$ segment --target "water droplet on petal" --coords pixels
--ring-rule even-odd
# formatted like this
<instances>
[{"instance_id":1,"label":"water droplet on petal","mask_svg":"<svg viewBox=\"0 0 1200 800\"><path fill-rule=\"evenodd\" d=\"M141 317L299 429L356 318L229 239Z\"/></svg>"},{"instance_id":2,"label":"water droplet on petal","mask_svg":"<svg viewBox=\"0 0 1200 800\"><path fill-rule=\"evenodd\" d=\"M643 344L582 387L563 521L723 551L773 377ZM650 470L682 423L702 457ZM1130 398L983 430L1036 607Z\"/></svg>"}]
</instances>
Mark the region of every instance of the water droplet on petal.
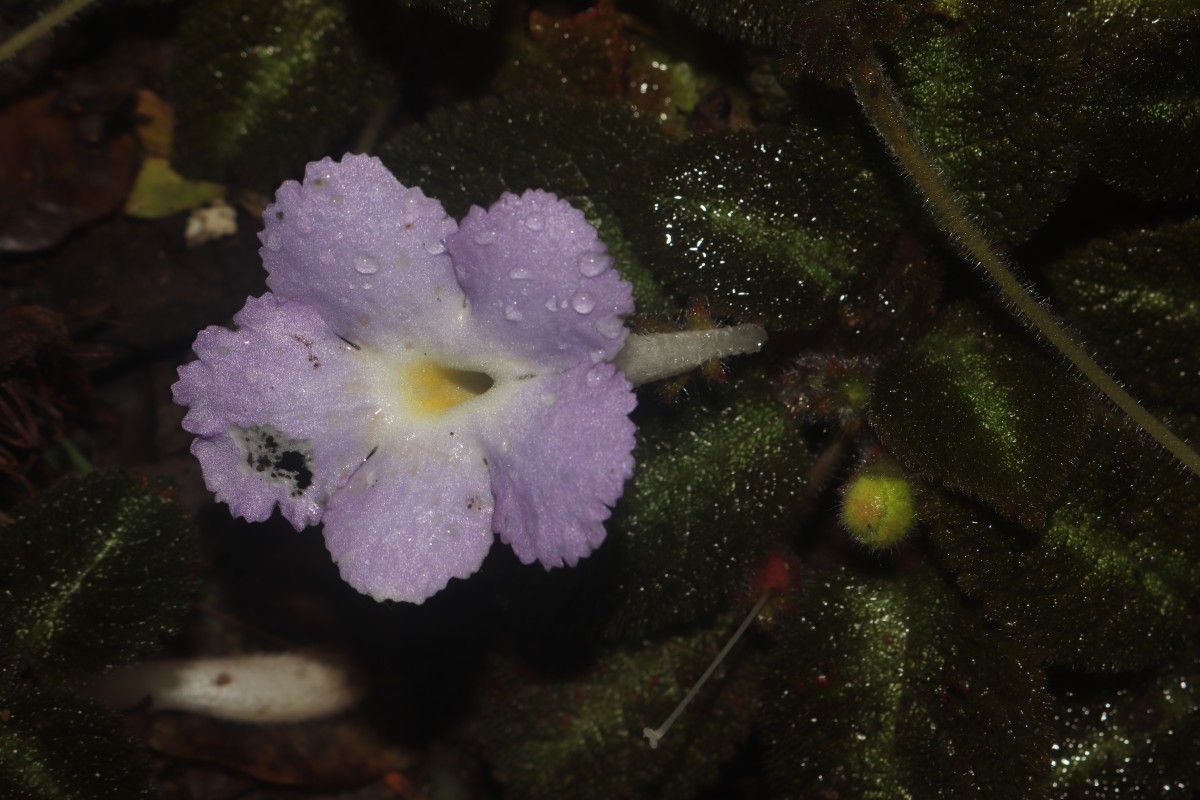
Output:
<instances>
[{"instance_id":1,"label":"water droplet on petal","mask_svg":"<svg viewBox=\"0 0 1200 800\"><path fill-rule=\"evenodd\" d=\"M342 195L338 194L332 196L331 201L333 205L340 205L344 199Z\"/></svg>"},{"instance_id":2,"label":"water droplet on petal","mask_svg":"<svg viewBox=\"0 0 1200 800\"><path fill-rule=\"evenodd\" d=\"M606 317L597 321L596 326L599 333L609 339L617 339L625 329L622 321L616 317Z\"/></svg>"},{"instance_id":3,"label":"water droplet on petal","mask_svg":"<svg viewBox=\"0 0 1200 800\"><path fill-rule=\"evenodd\" d=\"M597 364L605 359L605 351L600 349L595 349L589 352L590 358L593 364Z\"/></svg>"},{"instance_id":4,"label":"water droplet on petal","mask_svg":"<svg viewBox=\"0 0 1200 800\"><path fill-rule=\"evenodd\" d=\"M586 376L586 384L590 387L595 387L604 380L605 375L605 371L599 367L595 367L588 372Z\"/></svg>"},{"instance_id":5,"label":"water droplet on petal","mask_svg":"<svg viewBox=\"0 0 1200 800\"><path fill-rule=\"evenodd\" d=\"M536 231L541 231L544 227L544 220L541 215L534 213L525 218L524 223L529 230Z\"/></svg>"},{"instance_id":6,"label":"water droplet on petal","mask_svg":"<svg viewBox=\"0 0 1200 800\"><path fill-rule=\"evenodd\" d=\"M370 254L361 254L355 258L354 266L357 272L364 275L368 275L376 273L379 268L377 261Z\"/></svg>"},{"instance_id":7,"label":"water droplet on petal","mask_svg":"<svg viewBox=\"0 0 1200 800\"><path fill-rule=\"evenodd\" d=\"M591 313L595 306L595 302L590 295L582 291L575 293L571 301L572 308L579 314L584 315Z\"/></svg>"},{"instance_id":8,"label":"water droplet on petal","mask_svg":"<svg viewBox=\"0 0 1200 800\"><path fill-rule=\"evenodd\" d=\"M428 253L432 255L437 255L445 252L445 245L441 240L427 243L425 248Z\"/></svg>"},{"instance_id":9,"label":"water droplet on petal","mask_svg":"<svg viewBox=\"0 0 1200 800\"><path fill-rule=\"evenodd\" d=\"M265 245L270 251L279 251L282 247L282 242L278 233L273 231L268 234Z\"/></svg>"},{"instance_id":10,"label":"water droplet on petal","mask_svg":"<svg viewBox=\"0 0 1200 800\"><path fill-rule=\"evenodd\" d=\"M479 245L484 246L494 243L497 235L495 229L480 229L474 233L472 237L474 242Z\"/></svg>"},{"instance_id":11,"label":"water droplet on petal","mask_svg":"<svg viewBox=\"0 0 1200 800\"><path fill-rule=\"evenodd\" d=\"M558 305L557 298L552 296L545 304L545 308L549 311L553 312L558 309Z\"/></svg>"},{"instance_id":12,"label":"water droplet on petal","mask_svg":"<svg viewBox=\"0 0 1200 800\"><path fill-rule=\"evenodd\" d=\"M517 309L515 305L511 305L506 308L505 314L506 319L519 322L519 321L523 320L523 314Z\"/></svg>"},{"instance_id":13,"label":"water droplet on petal","mask_svg":"<svg viewBox=\"0 0 1200 800\"><path fill-rule=\"evenodd\" d=\"M334 261L333 252L327 249L321 251L318 256L319 261L322 265L327 267L332 265Z\"/></svg>"},{"instance_id":14,"label":"water droplet on petal","mask_svg":"<svg viewBox=\"0 0 1200 800\"><path fill-rule=\"evenodd\" d=\"M578 265L580 272L586 277L595 277L607 270L611 265L611 259L607 254L593 253L586 253L579 257Z\"/></svg>"},{"instance_id":15,"label":"water droplet on petal","mask_svg":"<svg viewBox=\"0 0 1200 800\"><path fill-rule=\"evenodd\" d=\"M525 280L531 278L531 274L527 269L519 268L510 272L509 277L515 280Z\"/></svg>"}]
</instances>

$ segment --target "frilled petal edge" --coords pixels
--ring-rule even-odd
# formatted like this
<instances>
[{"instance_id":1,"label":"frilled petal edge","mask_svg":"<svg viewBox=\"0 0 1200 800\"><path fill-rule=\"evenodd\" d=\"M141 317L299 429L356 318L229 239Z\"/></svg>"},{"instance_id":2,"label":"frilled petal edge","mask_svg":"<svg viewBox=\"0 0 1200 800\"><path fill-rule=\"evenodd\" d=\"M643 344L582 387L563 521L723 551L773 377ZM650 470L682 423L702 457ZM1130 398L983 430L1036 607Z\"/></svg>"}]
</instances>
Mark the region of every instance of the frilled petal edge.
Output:
<instances>
[{"instance_id":1,"label":"frilled petal edge","mask_svg":"<svg viewBox=\"0 0 1200 800\"><path fill-rule=\"evenodd\" d=\"M633 312L632 286L621 279L596 232L579 210L552 194L534 189L521 195L505 194L487 210L474 206L457 231L446 239L459 281L470 302L472 321L488 339L496 341L507 352L543 366L565 369L589 360L594 363L610 359L620 350L627 333L622 317Z\"/></svg>"},{"instance_id":2,"label":"frilled petal edge","mask_svg":"<svg viewBox=\"0 0 1200 800\"><path fill-rule=\"evenodd\" d=\"M345 389L355 374L352 349L329 330L317 312L304 304L283 300L270 294L250 299L234 319L238 330L212 326L200 332L193 347L199 359L181 367L173 391L176 402L189 408L183 428L198 436L191 449L203 466L206 485L237 515L256 522L267 518L277 502L286 518L298 529L318 521L331 494L343 484L373 446L359 438L356 422L371 411L347 395Z\"/></svg>"},{"instance_id":3,"label":"frilled petal edge","mask_svg":"<svg viewBox=\"0 0 1200 800\"><path fill-rule=\"evenodd\" d=\"M437 200L426 197L419 188L404 187L376 157L348 154L340 161L325 159L308 165L303 183L288 181L277 190L275 202L265 210L261 254L269 275L268 284L278 296L301 301L315 308L334 332L355 342L392 347L399 336L433 336L446 321L461 313L463 300L444 241L458 226Z\"/></svg>"},{"instance_id":4,"label":"frilled petal edge","mask_svg":"<svg viewBox=\"0 0 1200 800\"><path fill-rule=\"evenodd\" d=\"M633 470L634 425L628 416L637 402L629 384L611 364L581 365L564 373L531 379L510 402L516 410L506 427L491 426L481 434L488 460L495 499L494 528L525 564L537 560L547 568L574 564L601 544L605 536L604 524Z\"/></svg>"},{"instance_id":5,"label":"frilled petal edge","mask_svg":"<svg viewBox=\"0 0 1200 800\"><path fill-rule=\"evenodd\" d=\"M467 441L445 442L412 441L384 444L330 501L324 520L324 538L345 582L373 598L420 603L445 587L451 578L465 578L478 570L494 540L492 528L493 501L483 456L478 447Z\"/></svg>"}]
</instances>

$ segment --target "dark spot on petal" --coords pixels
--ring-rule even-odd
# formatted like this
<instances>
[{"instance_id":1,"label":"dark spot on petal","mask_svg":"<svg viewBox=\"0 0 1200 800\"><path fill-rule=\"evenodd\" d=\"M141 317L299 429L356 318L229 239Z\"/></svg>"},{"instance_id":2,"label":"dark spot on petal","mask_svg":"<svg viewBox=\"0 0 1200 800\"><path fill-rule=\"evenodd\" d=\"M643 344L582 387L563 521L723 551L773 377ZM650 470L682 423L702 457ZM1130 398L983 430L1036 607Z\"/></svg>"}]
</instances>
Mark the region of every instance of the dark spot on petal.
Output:
<instances>
[{"instance_id":1,"label":"dark spot on petal","mask_svg":"<svg viewBox=\"0 0 1200 800\"><path fill-rule=\"evenodd\" d=\"M219 686L217 687L225 686L233 682L233 678L227 673L219 673L214 680L214 685Z\"/></svg>"},{"instance_id":2,"label":"dark spot on petal","mask_svg":"<svg viewBox=\"0 0 1200 800\"><path fill-rule=\"evenodd\" d=\"M275 211L276 220L283 221L285 216L284 211L280 210Z\"/></svg>"},{"instance_id":3,"label":"dark spot on petal","mask_svg":"<svg viewBox=\"0 0 1200 800\"><path fill-rule=\"evenodd\" d=\"M302 493L312 485L313 475L303 454L299 452L290 450L282 453L280 457L275 464L275 469L281 473L290 473L294 478L298 492Z\"/></svg>"},{"instance_id":4,"label":"dark spot on petal","mask_svg":"<svg viewBox=\"0 0 1200 800\"><path fill-rule=\"evenodd\" d=\"M246 465L252 471L261 475L263 480L286 490L289 497L298 499L313 483L314 477L311 466L313 455L309 440L293 440L270 426L252 426L246 429L232 428L230 434L242 451Z\"/></svg>"}]
</instances>

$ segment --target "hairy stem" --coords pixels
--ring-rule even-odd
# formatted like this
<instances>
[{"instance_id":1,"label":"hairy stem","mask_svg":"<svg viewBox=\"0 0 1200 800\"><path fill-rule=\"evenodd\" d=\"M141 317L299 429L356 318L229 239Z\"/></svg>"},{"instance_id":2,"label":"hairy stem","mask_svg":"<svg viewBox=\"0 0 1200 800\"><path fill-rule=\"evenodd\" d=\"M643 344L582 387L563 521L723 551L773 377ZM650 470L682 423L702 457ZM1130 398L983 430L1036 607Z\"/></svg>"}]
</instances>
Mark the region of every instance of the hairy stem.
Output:
<instances>
[{"instance_id":1,"label":"hairy stem","mask_svg":"<svg viewBox=\"0 0 1200 800\"><path fill-rule=\"evenodd\" d=\"M871 54L856 63L852 76L854 90L867 116L893 155L921 191L941 225L982 268L988 277L1029 324L1058 350L1119 409L1195 474L1200 475L1200 455L1172 432L1156 417L1144 408L1110 376L1097 363L1030 292L993 248L984 232L970 217L944 182L924 151L877 57Z\"/></svg>"},{"instance_id":2,"label":"hairy stem","mask_svg":"<svg viewBox=\"0 0 1200 800\"><path fill-rule=\"evenodd\" d=\"M68 19L93 2L95 0L66 0L58 6L45 14L31 24L0 44L0 64L14 56L30 44L48 33L55 27Z\"/></svg>"}]
</instances>

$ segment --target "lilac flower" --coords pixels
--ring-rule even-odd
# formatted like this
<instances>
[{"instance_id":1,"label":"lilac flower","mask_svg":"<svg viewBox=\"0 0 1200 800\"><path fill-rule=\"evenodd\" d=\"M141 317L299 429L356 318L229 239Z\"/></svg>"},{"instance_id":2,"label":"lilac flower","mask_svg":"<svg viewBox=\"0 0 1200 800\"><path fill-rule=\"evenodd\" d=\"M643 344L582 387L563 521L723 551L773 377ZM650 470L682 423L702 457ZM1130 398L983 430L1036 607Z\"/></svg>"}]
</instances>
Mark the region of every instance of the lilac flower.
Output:
<instances>
[{"instance_id":1,"label":"lilac flower","mask_svg":"<svg viewBox=\"0 0 1200 800\"><path fill-rule=\"evenodd\" d=\"M633 311L631 288L613 269L603 244L578 210L548 192L503 195L489 210L474 207L459 225L419 189L403 187L375 157L349 156L309 164L303 184L287 181L264 213L261 252L272 292L249 300L235 319L237 331L212 326L200 333L193 348L200 359L181 368L174 400L190 408L184 420L209 488L238 516L261 522L277 506L297 530L323 521L325 541L346 582L375 598L422 602L449 582L477 571L497 532L525 564L572 565L603 542L605 521L632 471L634 393L625 377L609 363L627 339L622 317Z\"/></svg>"}]
</instances>

